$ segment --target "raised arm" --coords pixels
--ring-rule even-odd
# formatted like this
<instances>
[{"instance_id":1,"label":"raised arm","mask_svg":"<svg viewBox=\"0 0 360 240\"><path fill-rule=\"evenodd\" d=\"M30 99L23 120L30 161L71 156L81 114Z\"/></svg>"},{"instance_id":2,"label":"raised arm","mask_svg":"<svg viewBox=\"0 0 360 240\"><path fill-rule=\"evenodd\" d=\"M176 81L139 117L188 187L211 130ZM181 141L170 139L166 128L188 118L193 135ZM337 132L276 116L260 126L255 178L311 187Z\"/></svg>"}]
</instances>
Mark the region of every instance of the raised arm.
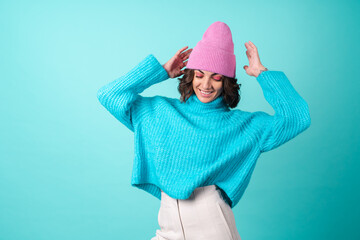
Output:
<instances>
[{"instance_id":1,"label":"raised arm","mask_svg":"<svg viewBox=\"0 0 360 240\"><path fill-rule=\"evenodd\" d=\"M246 54L249 60L249 66L245 65L244 68L247 74L251 76L255 76L262 88L264 97L273 108L275 112L274 117L264 112L260 111L253 113L254 127L259 135L259 147L261 152L269 151L283 144L296 136L308 128L311 123L309 109L307 104L294 88L284 73L280 71L268 71L262 64L260 60L257 47L250 41L244 45L247 49Z\"/></svg>"},{"instance_id":2,"label":"raised arm","mask_svg":"<svg viewBox=\"0 0 360 240\"><path fill-rule=\"evenodd\" d=\"M126 74L100 88L97 93L97 97L102 105L117 119L129 129L134 132L134 127L132 117L134 111L136 111L135 106L136 106L135 101L145 101L150 99L139 94L152 85L170 78L167 72L155 57L151 54L150 54Z\"/></svg>"},{"instance_id":3,"label":"raised arm","mask_svg":"<svg viewBox=\"0 0 360 240\"><path fill-rule=\"evenodd\" d=\"M273 108L275 112L273 116L261 111L253 113L257 123L258 123L260 134L259 146L261 152L269 151L283 144L296 136L308 128L311 124L311 120L308 106L304 99L297 93L284 73L280 71L263 71L257 78L257 80L261 86L263 91L264 97Z\"/></svg>"},{"instance_id":4,"label":"raised arm","mask_svg":"<svg viewBox=\"0 0 360 240\"><path fill-rule=\"evenodd\" d=\"M163 81L169 78L175 78L185 73L181 69L186 66L188 57L192 50L186 46L177 51L175 55L167 62L163 65L151 54L144 59L126 74L102 87L97 91L97 96L101 104L117 119L129 129L134 132L134 120L140 118L147 107L151 105L151 101L154 97L144 97L139 94L152 85Z\"/></svg>"}]
</instances>

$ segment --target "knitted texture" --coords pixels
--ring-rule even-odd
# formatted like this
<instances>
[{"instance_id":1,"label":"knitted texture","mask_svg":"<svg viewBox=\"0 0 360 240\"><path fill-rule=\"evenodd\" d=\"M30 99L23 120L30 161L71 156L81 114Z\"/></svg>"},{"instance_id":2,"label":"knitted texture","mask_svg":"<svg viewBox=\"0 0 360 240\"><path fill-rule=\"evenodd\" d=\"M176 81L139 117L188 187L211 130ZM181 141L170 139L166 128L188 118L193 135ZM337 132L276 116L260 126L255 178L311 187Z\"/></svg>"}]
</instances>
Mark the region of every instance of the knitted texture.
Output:
<instances>
[{"instance_id":1,"label":"knitted texture","mask_svg":"<svg viewBox=\"0 0 360 240\"><path fill-rule=\"evenodd\" d=\"M262 89L265 98L275 111L274 116L261 111L248 112L237 109L229 109L222 96L208 103L202 103L194 93L184 104L178 99L161 96L145 97L139 94L152 85L169 79L167 72L155 57L150 54L126 74L109 83L98 90L97 96L102 105L117 119L134 133L135 156L133 162L131 185L147 192L161 200L161 189L172 198L179 199L188 199L195 188L215 184L221 189L226 201L232 208L236 206L248 185L255 166L260 154L278 147L296 136L308 128L311 122L308 105L293 87L284 73L280 71L264 71L256 78Z\"/></svg>"},{"instance_id":2,"label":"knitted texture","mask_svg":"<svg viewBox=\"0 0 360 240\"><path fill-rule=\"evenodd\" d=\"M224 22L216 21L208 27L204 34L202 38L193 49L189 57L186 68L191 69L198 69L212 72L224 75L233 78L235 77L236 67L236 58L234 54L234 44L232 38L232 34L230 29L228 25Z\"/></svg>"}]
</instances>

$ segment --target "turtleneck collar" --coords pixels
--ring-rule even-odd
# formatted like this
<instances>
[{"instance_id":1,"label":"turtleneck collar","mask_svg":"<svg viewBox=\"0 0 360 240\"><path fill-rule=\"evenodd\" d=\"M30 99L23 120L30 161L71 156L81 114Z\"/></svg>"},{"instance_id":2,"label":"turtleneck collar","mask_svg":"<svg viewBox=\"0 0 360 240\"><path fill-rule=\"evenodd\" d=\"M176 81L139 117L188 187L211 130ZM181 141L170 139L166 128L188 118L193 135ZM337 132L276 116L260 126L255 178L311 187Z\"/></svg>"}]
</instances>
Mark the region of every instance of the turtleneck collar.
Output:
<instances>
[{"instance_id":1,"label":"turtleneck collar","mask_svg":"<svg viewBox=\"0 0 360 240\"><path fill-rule=\"evenodd\" d=\"M226 103L224 99L223 95L218 96L217 98L210 102L206 103L204 103L200 101L195 93L194 93L187 99L186 103L191 110L198 113L217 113L222 112L229 111L229 108Z\"/></svg>"}]
</instances>

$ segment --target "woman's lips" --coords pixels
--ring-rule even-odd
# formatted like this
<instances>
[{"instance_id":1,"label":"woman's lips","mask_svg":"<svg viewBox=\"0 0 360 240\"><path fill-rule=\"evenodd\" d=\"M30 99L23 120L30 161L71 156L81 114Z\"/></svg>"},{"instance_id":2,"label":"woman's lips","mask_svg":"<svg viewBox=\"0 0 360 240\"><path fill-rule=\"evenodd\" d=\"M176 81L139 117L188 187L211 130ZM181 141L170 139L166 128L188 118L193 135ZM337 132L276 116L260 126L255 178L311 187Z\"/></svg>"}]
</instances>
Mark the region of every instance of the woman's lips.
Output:
<instances>
[{"instance_id":1,"label":"woman's lips","mask_svg":"<svg viewBox=\"0 0 360 240\"><path fill-rule=\"evenodd\" d=\"M211 96L214 91L212 91L208 94L203 93L202 90L199 89L199 91L202 97L209 98ZM208 91L203 91L206 92L210 92Z\"/></svg>"}]
</instances>

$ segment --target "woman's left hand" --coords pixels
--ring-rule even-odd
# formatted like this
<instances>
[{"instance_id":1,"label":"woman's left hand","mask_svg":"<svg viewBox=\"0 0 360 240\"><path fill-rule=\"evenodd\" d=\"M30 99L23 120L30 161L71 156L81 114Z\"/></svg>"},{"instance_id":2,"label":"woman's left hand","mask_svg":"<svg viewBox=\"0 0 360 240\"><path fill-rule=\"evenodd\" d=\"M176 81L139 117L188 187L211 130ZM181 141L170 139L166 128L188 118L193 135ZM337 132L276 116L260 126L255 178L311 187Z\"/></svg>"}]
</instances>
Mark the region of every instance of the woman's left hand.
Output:
<instances>
[{"instance_id":1,"label":"woman's left hand","mask_svg":"<svg viewBox=\"0 0 360 240\"><path fill-rule=\"evenodd\" d=\"M258 52L256 47L250 40L249 42L245 42L245 46L247 50L246 53L247 56L249 61L249 66L246 65L243 67L248 75L257 77L260 73L260 70L265 70L266 68L261 64Z\"/></svg>"}]
</instances>

